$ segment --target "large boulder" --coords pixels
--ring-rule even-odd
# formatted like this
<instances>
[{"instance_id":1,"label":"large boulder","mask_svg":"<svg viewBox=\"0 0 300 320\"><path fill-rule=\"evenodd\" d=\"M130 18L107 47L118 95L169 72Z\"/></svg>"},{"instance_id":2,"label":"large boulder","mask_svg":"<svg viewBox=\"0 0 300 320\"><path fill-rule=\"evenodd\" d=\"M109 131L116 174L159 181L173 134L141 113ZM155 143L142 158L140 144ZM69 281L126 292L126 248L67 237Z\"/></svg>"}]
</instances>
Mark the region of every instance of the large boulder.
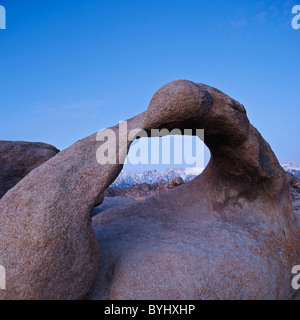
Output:
<instances>
[{"instance_id":1,"label":"large boulder","mask_svg":"<svg viewBox=\"0 0 300 320\"><path fill-rule=\"evenodd\" d=\"M183 184L184 184L184 183L183 179L179 177L176 177L174 178L169 181L168 188L171 189L175 188Z\"/></svg>"},{"instance_id":2,"label":"large boulder","mask_svg":"<svg viewBox=\"0 0 300 320\"><path fill-rule=\"evenodd\" d=\"M291 270L294 265L299 263L299 231L289 195L289 182L270 147L255 128L250 124L243 106L217 89L187 81L175 81L165 86L156 93L151 101L147 111L129 120L127 132L119 125L81 140L34 170L5 195L0 202L0 264L7 270L7 290L0 290L0 299L243 299L288 299L292 297ZM105 145L110 150L117 146L116 159L124 160L129 149L131 142L142 129L148 132L154 128L205 129L205 142L211 152L211 160L204 172L193 181L168 191L135 203L109 209L94 217L92 226L90 219L91 212L101 195L117 177L122 169L122 163L99 164L96 159L98 147ZM115 132L119 141L101 139Z\"/></svg>"},{"instance_id":3,"label":"large boulder","mask_svg":"<svg viewBox=\"0 0 300 320\"><path fill-rule=\"evenodd\" d=\"M4 141L0 141L0 199L7 191L13 187L31 171L45 162L57 154L60 151L53 146L43 143L21 142Z\"/></svg>"}]
</instances>

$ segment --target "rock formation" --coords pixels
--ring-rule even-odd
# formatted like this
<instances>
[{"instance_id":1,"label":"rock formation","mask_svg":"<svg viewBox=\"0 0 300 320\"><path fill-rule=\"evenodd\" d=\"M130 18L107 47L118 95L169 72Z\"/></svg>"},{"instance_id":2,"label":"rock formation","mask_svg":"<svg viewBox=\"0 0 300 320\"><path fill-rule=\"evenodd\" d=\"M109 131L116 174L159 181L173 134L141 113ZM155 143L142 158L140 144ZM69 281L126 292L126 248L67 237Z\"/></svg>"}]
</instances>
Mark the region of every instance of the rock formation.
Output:
<instances>
[{"instance_id":1,"label":"rock formation","mask_svg":"<svg viewBox=\"0 0 300 320\"><path fill-rule=\"evenodd\" d=\"M137 200L142 200L152 196L156 194L160 194L180 185L185 184L181 178L173 178L170 182L166 182L150 184L138 184L128 188L109 187L104 193L105 197L104 203L93 210L93 216L98 214L113 207L119 206L130 203L132 199ZM290 187L290 196L292 203L293 208L300 228L300 189L295 187ZM293 179L292 185L296 186ZM180 182L177 184L176 182Z\"/></svg>"},{"instance_id":2,"label":"rock formation","mask_svg":"<svg viewBox=\"0 0 300 320\"><path fill-rule=\"evenodd\" d=\"M178 186L184 184L184 182L181 177L177 177L165 182L160 183L148 184L145 183L141 184L137 184L132 186L128 188L111 187L106 190L104 194L105 197L121 197L138 200L141 200L154 195L165 192Z\"/></svg>"},{"instance_id":3,"label":"rock formation","mask_svg":"<svg viewBox=\"0 0 300 320\"><path fill-rule=\"evenodd\" d=\"M13 187L31 171L54 156L59 152L56 148L50 145L42 143L20 142L4 141L0 141L0 199L7 191Z\"/></svg>"},{"instance_id":4,"label":"rock formation","mask_svg":"<svg viewBox=\"0 0 300 320\"><path fill-rule=\"evenodd\" d=\"M122 164L98 164L96 160L97 150L102 143L96 139L96 134L79 141L34 170L4 196L0 202L0 262L7 270L7 290L0 291L0 299L242 299L288 299L292 297L291 280L291 267L299 263L299 231L289 196L289 182L270 147L255 128L250 124L243 106L217 89L188 81L175 81L163 87L154 95L146 112L128 120L128 131L139 128L148 131L155 128L205 129L205 142L211 152L211 160L203 173L192 181L166 192L132 204L107 210L93 219L93 229L90 222L90 213L100 196L117 177L122 168ZM124 159L131 144L121 137L117 145L118 152ZM119 126L109 128L118 134Z\"/></svg>"},{"instance_id":5,"label":"rock formation","mask_svg":"<svg viewBox=\"0 0 300 320\"><path fill-rule=\"evenodd\" d=\"M150 184L138 184L128 188L109 187L104 193L105 197L104 203L101 205L96 207L93 212L93 216L97 215L97 214L116 206L130 203L132 199L137 200L142 200L152 196L158 194L165 192L173 188L171 180L170 183L166 182ZM297 188L290 187L290 195L294 212L296 216L298 223L300 228L300 190ZM178 184L175 184L174 187L184 184L182 183ZM176 181L175 177L172 181Z\"/></svg>"}]
</instances>

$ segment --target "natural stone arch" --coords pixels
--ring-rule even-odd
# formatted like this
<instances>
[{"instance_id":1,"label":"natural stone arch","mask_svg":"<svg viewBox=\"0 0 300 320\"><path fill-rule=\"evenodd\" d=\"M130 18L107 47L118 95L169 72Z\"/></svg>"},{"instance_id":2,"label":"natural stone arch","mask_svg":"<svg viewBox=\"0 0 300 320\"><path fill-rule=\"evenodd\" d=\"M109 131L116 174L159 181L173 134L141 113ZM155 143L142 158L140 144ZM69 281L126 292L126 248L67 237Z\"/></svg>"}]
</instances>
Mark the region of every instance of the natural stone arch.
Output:
<instances>
[{"instance_id":1,"label":"natural stone arch","mask_svg":"<svg viewBox=\"0 0 300 320\"><path fill-rule=\"evenodd\" d=\"M299 231L290 202L286 175L278 162L269 145L249 122L243 106L216 89L186 81L176 81L165 86L155 94L146 113L142 127L146 130L153 128L189 128L196 129L200 127L205 129L205 142L211 151L211 160L204 172L193 181L170 192L147 199L137 204L130 204L120 208L113 208L94 218L94 228L103 257L96 283L90 295L90 299L274 299L291 298L290 275L291 268L299 259Z\"/></svg>"},{"instance_id":2,"label":"natural stone arch","mask_svg":"<svg viewBox=\"0 0 300 320\"><path fill-rule=\"evenodd\" d=\"M122 169L122 164L98 165L95 156L99 143L94 135L79 141L30 173L0 201L0 217L2 222L0 228L0 264L6 268L8 289L0 292L0 299L79 299L85 297L90 289L90 299L157 298L238 298L287 298L291 297L290 284L290 270L299 260L299 232L289 198L287 178L270 147L248 120L244 107L223 93L211 87L186 81L175 81L161 88L154 96L147 111L129 120L128 132L134 128L149 130L156 128L206 129L205 142L210 149L212 159L203 174L191 182L169 192L123 208L122 212L112 209L94 219L94 227L100 247L104 240L104 253L99 255L97 242L91 226L89 214L100 195L114 180ZM131 142L122 141L118 146L118 151L125 157ZM173 274L167 275L172 265ZM186 264L187 255L192 259ZM110 129L119 132L117 126ZM105 237L111 237L105 245ZM136 229L131 230L131 222ZM191 236L185 237L187 230ZM137 247L135 239L140 240Z\"/></svg>"}]
</instances>

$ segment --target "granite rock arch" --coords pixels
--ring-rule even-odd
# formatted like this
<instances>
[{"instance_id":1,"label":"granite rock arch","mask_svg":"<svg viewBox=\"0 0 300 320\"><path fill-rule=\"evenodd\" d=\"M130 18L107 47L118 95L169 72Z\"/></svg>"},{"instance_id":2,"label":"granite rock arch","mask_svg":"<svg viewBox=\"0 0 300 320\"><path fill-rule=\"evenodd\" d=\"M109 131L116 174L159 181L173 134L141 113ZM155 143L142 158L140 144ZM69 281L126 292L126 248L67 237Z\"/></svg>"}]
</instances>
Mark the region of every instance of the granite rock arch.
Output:
<instances>
[{"instance_id":1,"label":"granite rock arch","mask_svg":"<svg viewBox=\"0 0 300 320\"><path fill-rule=\"evenodd\" d=\"M113 208L96 218L91 225L90 213L99 197L118 175L122 168L122 164L99 165L95 157L99 143L95 134L77 142L34 170L5 195L0 202L0 264L7 269L7 290L0 291L0 299L172 299L289 299L292 294L290 284L292 266L299 262L299 231L289 198L288 187L289 182L270 147L248 120L245 109L241 104L214 88L184 80L179 80L168 84L155 93L146 111L128 121L128 131L139 128L148 131L155 128L205 129L205 142L211 153L210 163L198 178L163 195L159 195L136 204L125 205L121 211ZM130 141L118 142L117 151L125 158L130 146ZM119 125L109 128L118 134Z\"/></svg>"}]
</instances>

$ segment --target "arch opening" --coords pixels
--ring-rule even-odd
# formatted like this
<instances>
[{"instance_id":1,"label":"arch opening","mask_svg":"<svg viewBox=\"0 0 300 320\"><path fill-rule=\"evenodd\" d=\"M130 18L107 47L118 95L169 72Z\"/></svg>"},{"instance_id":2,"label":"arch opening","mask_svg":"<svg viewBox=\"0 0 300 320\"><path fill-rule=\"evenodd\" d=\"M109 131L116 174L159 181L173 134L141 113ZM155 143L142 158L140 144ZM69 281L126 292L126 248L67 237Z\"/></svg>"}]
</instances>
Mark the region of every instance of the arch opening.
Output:
<instances>
[{"instance_id":1,"label":"arch opening","mask_svg":"<svg viewBox=\"0 0 300 320\"><path fill-rule=\"evenodd\" d=\"M211 157L210 151L203 141L205 137L201 137L194 135L182 135L173 131L169 135L149 137L138 137L132 143L130 147L124 163L123 169L115 180L104 193L102 200L103 202L94 209L92 215L93 216L112 207L145 199L156 194L162 193L181 185L190 182L202 173L209 162Z\"/></svg>"}]
</instances>

